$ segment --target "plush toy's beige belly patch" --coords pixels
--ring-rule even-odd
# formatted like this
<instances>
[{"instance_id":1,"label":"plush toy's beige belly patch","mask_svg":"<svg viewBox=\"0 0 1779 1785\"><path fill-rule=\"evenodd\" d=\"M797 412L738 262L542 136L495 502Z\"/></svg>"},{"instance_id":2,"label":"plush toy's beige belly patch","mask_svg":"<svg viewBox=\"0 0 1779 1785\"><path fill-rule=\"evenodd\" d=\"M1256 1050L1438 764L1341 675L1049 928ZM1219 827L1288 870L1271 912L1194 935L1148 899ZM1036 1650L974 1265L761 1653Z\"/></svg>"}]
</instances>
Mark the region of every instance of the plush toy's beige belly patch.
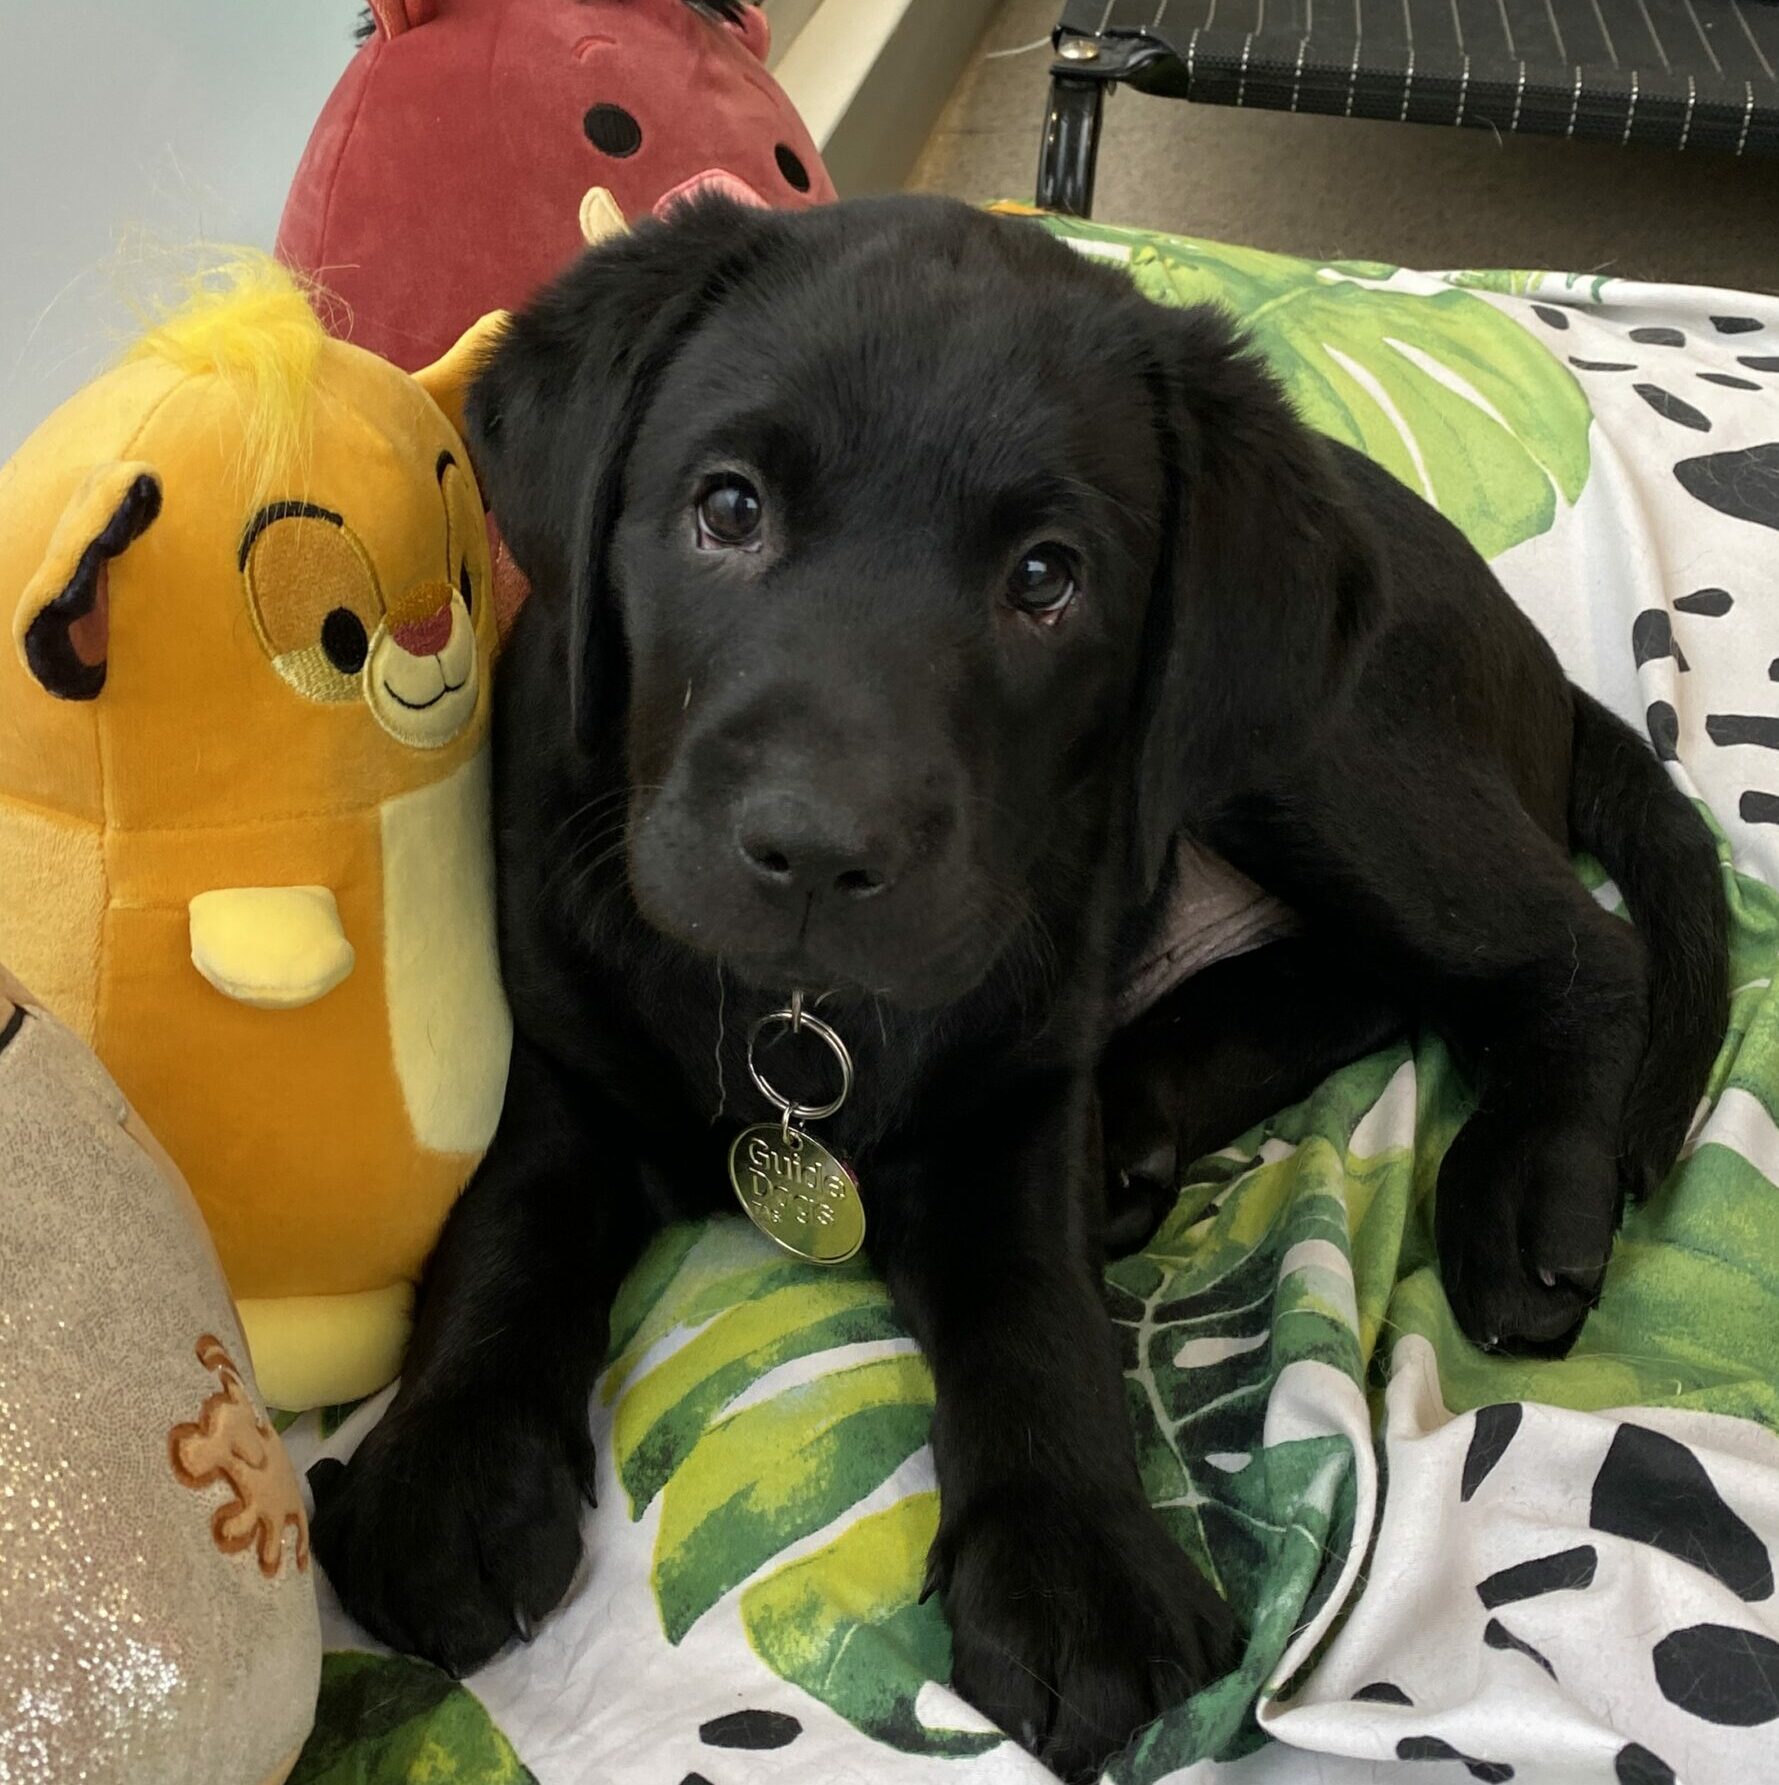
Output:
<instances>
[{"instance_id":1,"label":"plush toy's beige belly patch","mask_svg":"<svg viewBox=\"0 0 1779 1785\"><path fill-rule=\"evenodd\" d=\"M512 1029L500 982L495 946L493 869L490 849L490 760L485 745L468 763L442 781L391 800L380 806L383 857L386 997L395 1066L415 1138L424 1148L447 1153L479 1153L492 1139L504 1095Z\"/></svg>"}]
</instances>

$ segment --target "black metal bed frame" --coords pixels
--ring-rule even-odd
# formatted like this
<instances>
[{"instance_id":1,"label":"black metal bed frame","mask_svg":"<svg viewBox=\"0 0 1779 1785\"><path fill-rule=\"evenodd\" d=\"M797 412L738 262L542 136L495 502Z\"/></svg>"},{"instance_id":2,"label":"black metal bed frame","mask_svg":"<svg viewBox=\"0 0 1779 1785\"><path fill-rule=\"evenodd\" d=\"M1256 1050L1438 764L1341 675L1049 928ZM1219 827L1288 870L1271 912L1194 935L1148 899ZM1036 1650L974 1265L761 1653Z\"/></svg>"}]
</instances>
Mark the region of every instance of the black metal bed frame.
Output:
<instances>
[{"instance_id":1,"label":"black metal bed frame","mask_svg":"<svg viewBox=\"0 0 1779 1785\"><path fill-rule=\"evenodd\" d=\"M1085 217L1091 212L1103 109L1109 89L1119 86L1207 103L1589 139L1746 155L1779 155L1779 0L1068 0L1053 37L1056 51L1040 159L1037 202L1043 208Z\"/></svg>"}]
</instances>

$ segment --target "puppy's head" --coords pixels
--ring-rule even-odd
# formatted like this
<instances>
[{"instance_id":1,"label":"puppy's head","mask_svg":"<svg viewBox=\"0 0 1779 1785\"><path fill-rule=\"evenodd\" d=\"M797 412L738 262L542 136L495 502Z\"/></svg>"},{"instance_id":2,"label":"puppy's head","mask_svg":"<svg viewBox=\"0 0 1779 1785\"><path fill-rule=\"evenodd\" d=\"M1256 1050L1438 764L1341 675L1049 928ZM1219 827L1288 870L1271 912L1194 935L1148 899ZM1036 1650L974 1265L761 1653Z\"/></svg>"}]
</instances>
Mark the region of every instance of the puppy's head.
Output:
<instances>
[{"instance_id":1,"label":"puppy's head","mask_svg":"<svg viewBox=\"0 0 1779 1785\"><path fill-rule=\"evenodd\" d=\"M859 987L919 1008L951 1000L1101 887L1152 888L1172 833L1293 739L1364 629L1370 557L1348 526L1332 467L1214 315L1161 312L1033 227L940 201L901 199L837 206L794 217L705 203L593 252L517 319L470 400L470 433L508 543L566 641L564 712L584 750L621 738L628 781L627 868L638 907L655 927L773 989Z\"/></svg>"}]
</instances>

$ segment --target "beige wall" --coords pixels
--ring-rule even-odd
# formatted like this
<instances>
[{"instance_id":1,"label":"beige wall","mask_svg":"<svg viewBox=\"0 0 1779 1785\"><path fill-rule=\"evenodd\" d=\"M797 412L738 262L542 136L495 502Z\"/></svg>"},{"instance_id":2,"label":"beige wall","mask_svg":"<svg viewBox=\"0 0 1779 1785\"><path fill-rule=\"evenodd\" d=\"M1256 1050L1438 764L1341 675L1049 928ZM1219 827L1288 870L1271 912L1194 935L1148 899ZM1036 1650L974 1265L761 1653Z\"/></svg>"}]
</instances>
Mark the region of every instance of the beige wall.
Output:
<instances>
[{"instance_id":1,"label":"beige wall","mask_svg":"<svg viewBox=\"0 0 1779 1785\"><path fill-rule=\"evenodd\" d=\"M822 0L760 0L772 26L773 40L771 64L776 66L797 34L818 9Z\"/></svg>"},{"instance_id":2,"label":"beige wall","mask_svg":"<svg viewBox=\"0 0 1779 1785\"><path fill-rule=\"evenodd\" d=\"M777 76L810 127L842 196L899 188L906 181L953 88L970 61L997 0L821 0L791 43L784 45L777 61Z\"/></svg>"}]
</instances>

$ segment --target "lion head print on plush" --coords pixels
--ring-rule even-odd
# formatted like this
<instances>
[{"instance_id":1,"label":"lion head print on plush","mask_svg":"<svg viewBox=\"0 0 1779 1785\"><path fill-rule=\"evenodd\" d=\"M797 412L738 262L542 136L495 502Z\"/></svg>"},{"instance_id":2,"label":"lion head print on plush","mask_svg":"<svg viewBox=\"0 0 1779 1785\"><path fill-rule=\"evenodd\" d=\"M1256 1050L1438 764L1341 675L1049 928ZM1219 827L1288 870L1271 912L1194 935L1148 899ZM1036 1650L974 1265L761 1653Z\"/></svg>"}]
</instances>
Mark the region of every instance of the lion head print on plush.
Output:
<instances>
[{"instance_id":1,"label":"lion head print on plush","mask_svg":"<svg viewBox=\"0 0 1779 1785\"><path fill-rule=\"evenodd\" d=\"M413 1282L452 1200L493 1132L511 1036L494 958L486 742L493 631L486 518L453 417L484 331L417 377L326 335L298 284L267 259L247 256L208 276L109 373L62 406L1 472L0 601L17 648L0 656L0 949L100 1055L183 1168L215 1235L269 1401L290 1407L351 1398L387 1381L399 1363Z\"/></svg>"}]
</instances>

